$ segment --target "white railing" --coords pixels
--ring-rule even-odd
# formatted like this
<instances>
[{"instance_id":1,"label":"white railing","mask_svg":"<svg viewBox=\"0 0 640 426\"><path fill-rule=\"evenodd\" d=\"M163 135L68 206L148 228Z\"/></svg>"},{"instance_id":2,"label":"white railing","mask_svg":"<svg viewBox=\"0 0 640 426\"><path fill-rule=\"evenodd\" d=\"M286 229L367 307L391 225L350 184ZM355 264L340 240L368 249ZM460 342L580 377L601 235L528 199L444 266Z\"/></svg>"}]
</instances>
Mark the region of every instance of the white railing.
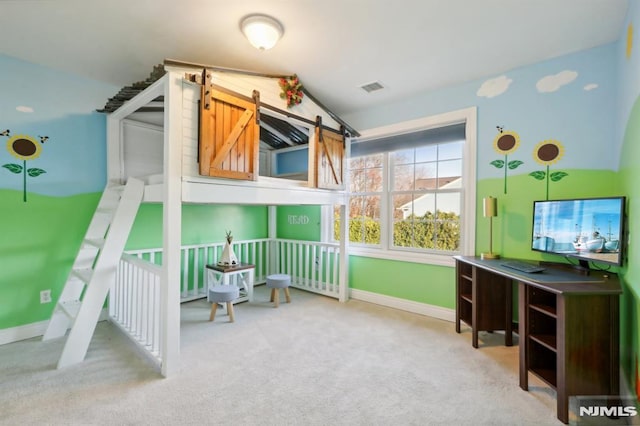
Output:
<instances>
[{"instance_id":1,"label":"white railing","mask_svg":"<svg viewBox=\"0 0 640 426\"><path fill-rule=\"evenodd\" d=\"M120 328L162 369L163 359L163 324L167 316L163 311L161 279L162 248L130 251L122 255L114 282L109 295L109 314L111 321ZM239 262L255 264L255 283L264 283L267 275L274 273L286 273L292 277L292 287L321 294L339 299L339 244L277 239L257 239L234 242L233 248ZM222 253L224 243L185 246L181 247L182 263L181 296L182 302L206 297L207 273L205 265L215 263Z\"/></svg>"},{"instance_id":2,"label":"white railing","mask_svg":"<svg viewBox=\"0 0 640 426\"><path fill-rule=\"evenodd\" d=\"M161 266L128 254L123 254L119 263L115 281L112 286L109 295L109 316L112 322L122 329L160 368L163 360L162 351L162 342L163 338L162 325L166 316L162 314L161 291L160 277L161 273Z\"/></svg>"},{"instance_id":3,"label":"white railing","mask_svg":"<svg viewBox=\"0 0 640 426\"><path fill-rule=\"evenodd\" d=\"M339 244L279 239L256 239L233 242L233 249L239 261L256 265L255 274L255 284L264 283L267 275L274 273L285 273L291 275L293 287L333 297L339 298ZM206 297L207 275L205 265L215 263L222 253L224 242L184 246L181 250L181 266L182 270L181 289L181 301L185 302ZM130 254L158 265L162 263L162 248L126 251Z\"/></svg>"},{"instance_id":4,"label":"white railing","mask_svg":"<svg viewBox=\"0 0 640 426\"><path fill-rule=\"evenodd\" d=\"M275 246L275 257L272 268L273 273L282 273L289 274L292 278L291 286L332 297L339 298L339 244L277 239L272 242Z\"/></svg>"},{"instance_id":5,"label":"white railing","mask_svg":"<svg viewBox=\"0 0 640 426\"><path fill-rule=\"evenodd\" d=\"M206 265L216 263L223 251L224 243L211 243L207 244L181 246L181 269L182 273L181 286L181 302L185 302L206 297L207 277ZM257 239L234 242L232 247L239 262L255 264L255 283L264 283L268 274L269 244L270 239ZM129 251L127 253L158 265L162 264L162 248L155 248Z\"/></svg>"}]
</instances>

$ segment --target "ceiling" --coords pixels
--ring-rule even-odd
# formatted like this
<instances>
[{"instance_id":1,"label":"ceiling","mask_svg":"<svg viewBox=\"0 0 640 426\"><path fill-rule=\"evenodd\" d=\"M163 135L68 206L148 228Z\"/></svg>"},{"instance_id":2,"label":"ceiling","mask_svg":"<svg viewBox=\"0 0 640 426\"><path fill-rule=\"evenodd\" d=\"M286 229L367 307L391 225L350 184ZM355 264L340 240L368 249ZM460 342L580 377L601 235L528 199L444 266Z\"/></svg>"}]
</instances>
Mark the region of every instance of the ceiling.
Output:
<instances>
[{"instance_id":1,"label":"ceiling","mask_svg":"<svg viewBox=\"0 0 640 426\"><path fill-rule=\"evenodd\" d=\"M495 75L517 67L615 41L622 32L629 0L242 0L0 0L0 53L122 87L147 78L155 65L163 62L165 58L268 73L297 74L308 91L328 108L339 115L394 101L421 92ZM266 13L276 18L284 25L285 33L279 44L269 51L259 51L250 46L238 28L241 18L251 13ZM368 93L359 86L376 81L384 85L384 90Z\"/></svg>"}]
</instances>

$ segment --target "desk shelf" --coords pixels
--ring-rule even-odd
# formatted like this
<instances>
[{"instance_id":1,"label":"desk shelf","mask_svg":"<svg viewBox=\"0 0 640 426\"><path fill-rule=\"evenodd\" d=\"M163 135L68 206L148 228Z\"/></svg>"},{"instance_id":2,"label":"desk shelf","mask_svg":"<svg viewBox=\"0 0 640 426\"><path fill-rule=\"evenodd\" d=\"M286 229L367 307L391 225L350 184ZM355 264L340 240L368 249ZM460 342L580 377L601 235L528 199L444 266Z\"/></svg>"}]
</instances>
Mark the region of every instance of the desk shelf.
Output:
<instances>
[{"instance_id":1,"label":"desk shelf","mask_svg":"<svg viewBox=\"0 0 640 426\"><path fill-rule=\"evenodd\" d=\"M557 375L556 374L556 369L554 368L547 369L543 368L535 368L531 367L530 372L547 384L547 385L555 390L557 389L556 382Z\"/></svg>"},{"instance_id":2,"label":"desk shelf","mask_svg":"<svg viewBox=\"0 0 640 426\"><path fill-rule=\"evenodd\" d=\"M557 350L557 338L555 334L549 334L545 335L539 334L533 334L529 336L531 340L541 345L554 352L558 351Z\"/></svg>"},{"instance_id":3,"label":"desk shelf","mask_svg":"<svg viewBox=\"0 0 640 426\"><path fill-rule=\"evenodd\" d=\"M456 332L461 333L460 322L464 322L471 327L473 347L478 348L478 331L492 331L505 330L505 346L512 346L512 326L513 322L512 303L512 282L504 277L496 277L479 268L463 262L456 262L457 277L456 294ZM486 306L493 309L482 309Z\"/></svg>"},{"instance_id":4,"label":"desk shelf","mask_svg":"<svg viewBox=\"0 0 640 426\"><path fill-rule=\"evenodd\" d=\"M557 318L557 314L556 311L555 306L542 305L536 304L532 304L529 306L531 310L534 310L553 318Z\"/></svg>"}]
</instances>

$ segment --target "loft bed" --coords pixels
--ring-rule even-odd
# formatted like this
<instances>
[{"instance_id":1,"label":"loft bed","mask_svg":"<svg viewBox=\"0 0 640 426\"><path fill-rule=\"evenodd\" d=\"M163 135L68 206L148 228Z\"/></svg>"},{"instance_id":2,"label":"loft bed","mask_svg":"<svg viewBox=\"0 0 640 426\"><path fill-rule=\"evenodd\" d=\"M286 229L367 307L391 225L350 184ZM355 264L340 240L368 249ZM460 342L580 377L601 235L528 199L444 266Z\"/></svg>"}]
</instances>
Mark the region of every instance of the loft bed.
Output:
<instances>
[{"instance_id":1,"label":"loft bed","mask_svg":"<svg viewBox=\"0 0 640 426\"><path fill-rule=\"evenodd\" d=\"M142 202L163 202L163 232L162 265L155 273L161 304L157 320L163 327L144 339L140 338L139 326L126 325L124 318L133 316L114 311L109 317L153 356L163 375L169 375L178 364L180 315L179 302L185 299L183 289L169 283L184 282L183 269L185 249L181 244L181 203L282 206L287 205L311 205L340 206L342 236L347 235L347 199L344 191L345 159L349 149L349 137L358 134L305 91L304 101L290 111L281 96L279 81L287 76L262 74L167 60L164 64L165 75L107 116L108 184L124 184L131 178L142 179L145 184ZM268 265L275 272L296 273L292 281L302 288L333 296L342 301L347 301L347 238L342 238L338 247L318 247L318 243L276 242L275 208L270 208L269 233L270 246ZM265 164L271 166L278 153L266 146L262 136L275 134L285 141L288 135L306 135L307 167L306 180L293 180L261 175L260 168ZM314 271L318 257L327 270L309 281L308 270ZM119 291L112 287L112 305L118 306ZM124 257L120 268L131 268ZM269 124L266 133L260 124L267 120Z\"/></svg>"},{"instance_id":2,"label":"loft bed","mask_svg":"<svg viewBox=\"0 0 640 426\"><path fill-rule=\"evenodd\" d=\"M102 306L108 296L109 320L129 336L165 377L178 371L180 347L180 302L206 292L206 288L198 288L195 277L192 290L185 287L191 276L196 277L215 251L215 244L194 248L181 246L181 205L187 203L269 206L268 239L243 242L240 261L263 262L263 274L280 272L292 274L292 286L334 297L341 301L347 301L347 202L344 179L350 137L359 135L305 91L303 101L290 112L281 96L279 82L286 77L166 60L155 81L122 102L121 93L115 97L121 104L107 110L107 185L91 222L85 239L53 314L44 339L63 336L71 326L58 368L83 361ZM340 243L280 241L276 238L275 206L285 205L340 206ZM163 247L135 253L122 253L140 202L163 203ZM284 179L260 174L261 166L274 171L270 161L279 157L274 145L303 145L296 149L298 161L306 149L306 180ZM264 133L260 122L268 122Z\"/></svg>"}]
</instances>

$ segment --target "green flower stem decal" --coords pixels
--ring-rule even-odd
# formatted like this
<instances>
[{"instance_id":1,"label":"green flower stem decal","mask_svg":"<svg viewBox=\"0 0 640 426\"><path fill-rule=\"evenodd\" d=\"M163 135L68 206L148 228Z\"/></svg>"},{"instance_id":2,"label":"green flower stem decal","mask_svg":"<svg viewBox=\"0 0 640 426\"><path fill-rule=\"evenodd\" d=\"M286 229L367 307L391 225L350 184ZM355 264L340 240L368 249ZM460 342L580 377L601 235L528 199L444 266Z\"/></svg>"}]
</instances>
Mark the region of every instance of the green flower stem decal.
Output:
<instances>
[{"instance_id":1,"label":"green flower stem decal","mask_svg":"<svg viewBox=\"0 0 640 426\"><path fill-rule=\"evenodd\" d=\"M496 137L493 142L494 149L499 153L504 154L504 160L493 160L490 164L499 169L504 168L504 194L507 194L507 171L516 169L517 168L524 163L519 160L508 161L508 154L512 153L519 147L520 139L518 134L512 131L504 131L502 127L497 126L499 133Z\"/></svg>"},{"instance_id":2,"label":"green flower stem decal","mask_svg":"<svg viewBox=\"0 0 640 426\"><path fill-rule=\"evenodd\" d=\"M559 181L568 175L568 173L562 171L550 172L549 166L560 160L564 154L564 148L560 142L555 140L546 140L541 142L535 147L533 155L534 159L540 164L546 166L546 171L537 171L528 174L538 180L546 180L546 200L549 200L549 181L555 182Z\"/></svg>"},{"instance_id":3,"label":"green flower stem decal","mask_svg":"<svg viewBox=\"0 0 640 426\"><path fill-rule=\"evenodd\" d=\"M42 148L34 138L26 135L18 135L9 138L7 145L7 151L15 157L22 160L22 165L13 163L4 164L3 167L15 174L23 174L23 202L27 202L27 175L31 177L36 177L47 172L40 168L27 168L26 161L33 159L38 158L41 152ZM0 135L5 136L10 136L10 130L4 130ZM49 137L40 137L41 143L44 143Z\"/></svg>"}]
</instances>

